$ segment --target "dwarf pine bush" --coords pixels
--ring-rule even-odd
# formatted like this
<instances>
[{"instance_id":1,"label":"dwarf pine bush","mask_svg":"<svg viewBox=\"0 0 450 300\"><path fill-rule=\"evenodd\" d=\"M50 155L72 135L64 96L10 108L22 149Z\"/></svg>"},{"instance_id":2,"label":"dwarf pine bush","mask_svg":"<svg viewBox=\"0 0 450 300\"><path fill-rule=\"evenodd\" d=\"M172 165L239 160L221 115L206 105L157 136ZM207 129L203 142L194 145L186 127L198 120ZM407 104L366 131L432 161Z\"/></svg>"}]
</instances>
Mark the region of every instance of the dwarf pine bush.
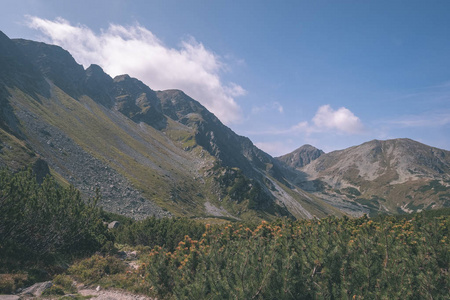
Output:
<instances>
[{"instance_id":1,"label":"dwarf pine bush","mask_svg":"<svg viewBox=\"0 0 450 300\"><path fill-rule=\"evenodd\" d=\"M450 217L426 218L421 214L410 220L387 217L375 222L366 217L355 219L329 217L321 220L295 221L283 220L271 224L264 222L253 230L242 224L229 224L220 228L207 227L202 237L198 240L185 236L173 252L158 246L151 251L140 268L139 274L160 297L182 299L372 299L380 298L397 299L446 299L450 286L449 266L450 260L450 249L448 241Z\"/></svg>"},{"instance_id":2,"label":"dwarf pine bush","mask_svg":"<svg viewBox=\"0 0 450 300\"><path fill-rule=\"evenodd\" d=\"M79 192L72 186L65 188L58 186L53 178L47 177L41 185L37 183L31 170L22 171L15 174L10 173L6 170L0 170L0 266L6 269L14 264L41 261L47 261L58 255L72 256L82 254L89 254L99 249L108 240L108 235L100 217L100 210L96 206L97 199L91 199L86 202L82 200Z\"/></svg>"}]
</instances>

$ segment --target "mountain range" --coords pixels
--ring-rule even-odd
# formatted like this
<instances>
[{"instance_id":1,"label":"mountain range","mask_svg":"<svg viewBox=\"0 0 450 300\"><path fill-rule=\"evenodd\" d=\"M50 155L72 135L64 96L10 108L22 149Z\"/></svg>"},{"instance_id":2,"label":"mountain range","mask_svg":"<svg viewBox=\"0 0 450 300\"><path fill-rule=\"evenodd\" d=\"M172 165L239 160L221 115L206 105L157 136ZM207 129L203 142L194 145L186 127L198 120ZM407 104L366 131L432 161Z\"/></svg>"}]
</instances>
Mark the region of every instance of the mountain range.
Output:
<instances>
[{"instance_id":1,"label":"mountain range","mask_svg":"<svg viewBox=\"0 0 450 300\"><path fill-rule=\"evenodd\" d=\"M249 139L236 134L203 106L180 90L154 91L138 79L125 74L112 78L97 65L92 65L85 69L74 60L70 53L60 47L22 39L10 39L0 31L0 165L16 170L31 164L39 182L49 173L62 185L72 184L87 198L99 191L102 196L101 204L105 210L141 219L150 216L184 216L200 218L251 219L272 219L277 217L302 218L322 217L326 215L400 213L450 205L450 152L405 139L370 142L344 150L327 153L308 145L282 157L274 158L256 147Z\"/></svg>"}]
</instances>

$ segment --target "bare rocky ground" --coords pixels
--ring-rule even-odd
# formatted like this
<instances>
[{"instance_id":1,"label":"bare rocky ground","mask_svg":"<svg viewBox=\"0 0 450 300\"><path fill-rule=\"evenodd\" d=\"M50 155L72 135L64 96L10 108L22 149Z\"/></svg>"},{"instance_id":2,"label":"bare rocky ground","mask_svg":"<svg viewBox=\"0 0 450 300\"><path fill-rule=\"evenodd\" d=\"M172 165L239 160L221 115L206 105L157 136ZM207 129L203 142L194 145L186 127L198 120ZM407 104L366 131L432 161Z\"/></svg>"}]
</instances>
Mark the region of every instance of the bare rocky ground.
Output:
<instances>
[{"instance_id":1,"label":"bare rocky ground","mask_svg":"<svg viewBox=\"0 0 450 300\"><path fill-rule=\"evenodd\" d=\"M79 146L71 139L60 130L42 121L24 108L16 113L27 129L26 134L34 139L34 143L39 154L49 165L53 169L65 178L85 195L91 197L95 197L95 190L98 188L102 196L102 200L100 204L105 210L135 218L140 219L151 216L161 217L171 215L147 199L137 190L133 186L125 177L100 160L94 157Z\"/></svg>"}]
</instances>

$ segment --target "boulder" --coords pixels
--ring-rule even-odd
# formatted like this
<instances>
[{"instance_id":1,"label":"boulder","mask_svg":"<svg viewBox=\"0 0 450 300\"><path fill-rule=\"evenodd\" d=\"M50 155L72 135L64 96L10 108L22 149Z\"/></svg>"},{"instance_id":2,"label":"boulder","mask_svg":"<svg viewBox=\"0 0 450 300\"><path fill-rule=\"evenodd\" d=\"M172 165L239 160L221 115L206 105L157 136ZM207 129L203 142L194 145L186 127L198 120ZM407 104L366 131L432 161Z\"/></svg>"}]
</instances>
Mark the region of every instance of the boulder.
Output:
<instances>
[{"instance_id":1,"label":"boulder","mask_svg":"<svg viewBox=\"0 0 450 300\"><path fill-rule=\"evenodd\" d=\"M47 281L45 282L37 283L27 288L22 291L21 295L30 295L38 297L40 297L45 290L49 289L53 285L51 281Z\"/></svg>"},{"instance_id":2,"label":"boulder","mask_svg":"<svg viewBox=\"0 0 450 300\"><path fill-rule=\"evenodd\" d=\"M112 229L116 228L120 226L120 222L118 221L114 221L108 224L108 229Z\"/></svg>"}]
</instances>

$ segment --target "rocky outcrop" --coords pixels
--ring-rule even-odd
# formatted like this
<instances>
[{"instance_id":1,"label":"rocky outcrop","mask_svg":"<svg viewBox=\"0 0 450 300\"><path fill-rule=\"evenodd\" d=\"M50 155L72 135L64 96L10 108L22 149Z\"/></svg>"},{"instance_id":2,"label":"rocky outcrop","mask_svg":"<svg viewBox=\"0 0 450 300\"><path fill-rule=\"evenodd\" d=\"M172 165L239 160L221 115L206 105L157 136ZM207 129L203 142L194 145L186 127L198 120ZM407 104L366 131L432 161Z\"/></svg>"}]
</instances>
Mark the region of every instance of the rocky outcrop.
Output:
<instances>
[{"instance_id":1,"label":"rocky outcrop","mask_svg":"<svg viewBox=\"0 0 450 300\"><path fill-rule=\"evenodd\" d=\"M40 184L43 182L46 176L50 175L50 170L48 166L47 162L40 158L39 158L33 163L32 167L33 173L34 173L36 177L36 181Z\"/></svg>"},{"instance_id":2,"label":"rocky outcrop","mask_svg":"<svg viewBox=\"0 0 450 300\"><path fill-rule=\"evenodd\" d=\"M108 224L108 229L114 229L119 227L120 226L120 222L118 221L113 221Z\"/></svg>"},{"instance_id":3,"label":"rocky outcrop","mask_svg":"<svg viewBox=\"0 0 450 300\"><path fill-rule=\"evenodd\" d=\"M113 107L115 102L112 93L114 82L112 78L107 74L103 70L100 66L93 64L87 68L85 72L85 76L83 84L84 91L86 95L90 97L102 105L109 108Z\"/></svg>"},{"instance_id":4,"label":"rocky outcrop","mask_svg":"<svg viewBox=\"0 0 450 300\"><path fill-rule=\"evenodd\" d=\"M136 78L132 78L127 75L122 75L114 77L114 82L112 94L115 99L115 108L122 113L131 119L136 122L143 122L157 129L165 128L166 124L166 118L162 112L161 103L157 97L155 92Z\"/></svg>"},{"instance_id":5,"label":"rocky outcrop","mask_svg":"<svg viewBox=\"0 0 450 300\"><path fill-rule=\"evenodd\" d=\"M35 283L35 284L29 287L24 289L20 294L23 296L30 296L41 297L42 295L45 291L53 286L53 284L51 281L47 281L45 282Z\"/></svg>"},{"instance_id":6,"label":"rocky outcrop","mask_svg":"<svg viewBox=\"0 0 450 300\"><path fill-rule=\"evenodd\" d=\"M257 148L248 138L238 135L225 125L213 114L209 111L197 101L191 98L183 92L178 90L168 90L166 91L158 91L156 96L160 99L162 107L164 113L171 118L196 130L195 138L198 145L202 146L206 150L212 155L220 160L223 165L229 167L239 167L249 178L257 178L260 174L259 170L266 170L267 165L271 165L275 176L280 175L276 170L278 163L271 156ZM282 175L278 179L282 180Z\"/></svg>"},{"instance_id":7,"label":"rocky outcrop","mask_svg":"<svg viewBox=\"0 0 450 300\"><path fill-rule=\"evenodd\" d=\"M54 84L73 97L79 97L82 93L82 85L85 75L85 71L82 65L78 64L70 54L69 52L58 46L20 39L13 40L15 44L30 62L39 69L43 76L51 80Z\"/></svg>"}]
</instances>

